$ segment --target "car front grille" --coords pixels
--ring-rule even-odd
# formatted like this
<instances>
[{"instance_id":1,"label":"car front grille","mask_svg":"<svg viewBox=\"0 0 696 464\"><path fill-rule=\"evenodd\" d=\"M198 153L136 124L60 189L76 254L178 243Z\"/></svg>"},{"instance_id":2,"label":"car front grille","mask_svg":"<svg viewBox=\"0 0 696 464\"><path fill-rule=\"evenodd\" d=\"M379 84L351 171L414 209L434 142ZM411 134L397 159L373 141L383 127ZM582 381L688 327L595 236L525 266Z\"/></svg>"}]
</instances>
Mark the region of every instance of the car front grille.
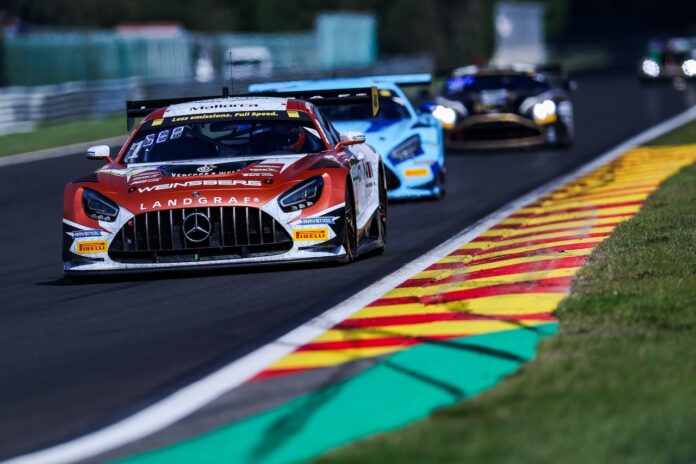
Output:
<instances>
[{"instance_id":1,"label":"car front grille","mask_svg":"<svg viewBox=\"0 0 696 464\"><path fill-rule=\"evenodd\" d=\"M149 212L138 215L127 222L116 235L109 248L109 257L114 261L128 263L141 263L194 262L265 256L283 253L291 249L293 245L293 240L286 230L271 216L258 208L246 207L210 207L166 210Z\"/></svg>"},{"instance_id":2,"label":"car front grille","mask_svg":"<svg viewBox=\"0 0 696 464\"><path fill-rule=\"evenodd\" d=\"M485 123L478 123L454 132L451 138L456 141L491 141L500 140L519 139L531 137L539 137L542 133L537 129L532 128L513 122L489 122Z\"/></svg>"}]
</instances>

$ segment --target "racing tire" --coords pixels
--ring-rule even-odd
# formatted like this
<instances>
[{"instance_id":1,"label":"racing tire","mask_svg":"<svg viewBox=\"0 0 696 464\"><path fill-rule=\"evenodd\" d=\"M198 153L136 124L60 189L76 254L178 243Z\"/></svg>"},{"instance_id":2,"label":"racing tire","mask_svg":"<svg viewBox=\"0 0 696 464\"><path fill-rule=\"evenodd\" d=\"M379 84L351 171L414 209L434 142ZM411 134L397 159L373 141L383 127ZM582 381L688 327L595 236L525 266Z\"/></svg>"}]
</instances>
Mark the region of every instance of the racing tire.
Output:
<instances>
[{"instance_id":1,"label":"racing tire","mask_svg":"<svg viewBox=\"0 0 696 464\"><path fill-rule=\"evenodd\" d=\"M438 192L435 199L441 199L445 197L447 192L446 185L446 176L444 166L438 171L437 186L439 187Z\"/></svg>"},{"instance_id":2,"label":"racing tire","mask_svg":"<svg viewBox=\"0 0 696 464\"><path fill-rule=\"evenodd\" d=\"M358 247L357 226L357 219L355 215L355 204L350 180L347 180L345 192L345 204L343 216L344 231L343 232L343 246L346 252L343 262L348 263L352 262L356 259Z\"/></svg>"},{"instance_id":3,"label":"racing tire","mask_svg":"<svg viewBox=\"0 0 696 464\"><path fill-rule=\"evenodd\" d=\"M388 204L386 184L386 174L384 168L380 164L380 171L378 188L379 200L377 215L377 239L380 245L376 253L381 254L385 251L387 239L387 212Z\"/></svg>"}]
</instances>

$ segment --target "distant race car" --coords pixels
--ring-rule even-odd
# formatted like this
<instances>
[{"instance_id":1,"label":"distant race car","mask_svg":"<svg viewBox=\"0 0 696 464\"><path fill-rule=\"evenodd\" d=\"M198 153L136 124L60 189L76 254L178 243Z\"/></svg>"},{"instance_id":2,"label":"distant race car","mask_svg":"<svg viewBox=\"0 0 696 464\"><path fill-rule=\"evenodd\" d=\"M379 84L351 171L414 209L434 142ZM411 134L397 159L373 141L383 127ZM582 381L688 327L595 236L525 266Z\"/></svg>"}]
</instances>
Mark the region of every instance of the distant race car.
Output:
<instances>
[{"instance_id":1,"label":"distant race car","mask_svg":"<svg viewBox=\"0 0 696 464\"><path fill-rule=\"evenodd\" d=\"M491 66L483 67L469 66L454 70L445 83L443 91L434 103L426 104L445 129L445 146L454 149L509 148L543 145L570 146L574 140L574 129L573 106L567 91L574 88L574 83L564 78L557 85L551 75L539 68L528 66Z\"/></svg>"},{"instance_id":2,"label":"distant race car","mask_svg":"<svg viewBox=\"0 0 696 464\"><path fill-rule=\"evenodd\" d=\"M366 141L382 154L386 172L389 199L400 199L430 197L439 197L445 194L445 163L442 130L437 120L429 113L416 110L401 87L406 86L423 86L431 84L430 74L409 75L378 76L253 84L249 88L249 92L288 91L304 91L308 89L337 89L355 87L377 86L379 90L379 113L374 117L366 107L342 105L321 107L323 111L340 131L359 131L365 133Z\"/></svg>"},{"instance_id":3,"label":"distant race car","mask_svg":"<svg viewBox=\"0 0 696 464\"><path fill-rule=\"evenodd\" d=\"M88 158L106 161L107 165L92 174L68 184L64 194L63 231L64 270L69 275L115 271L134 271L302 261L351 261L360 254L385 248L387 219L385 170L379 154L364 142L362 134L339 134L316 105L361 105L378 110L377 88L348 89L340 94L325 91L264 96L223 96L128 102L128 118L145 116L116 157L110 158L108 146L92 147L87 153Z\"/></svg>"},{"instance_id":4,"label":"distant race car","mask_svg":"<svg viewBox=\"0 0 696 464\"><path fill-rule=\"evenodd\" d=\"M668 40L653 40L648 44L646 56L641 60L638 71L639 75L643 80L648 81L663 79L686 78L696 78L696 38L673 38Z\"/></svg>"}]
</instances>

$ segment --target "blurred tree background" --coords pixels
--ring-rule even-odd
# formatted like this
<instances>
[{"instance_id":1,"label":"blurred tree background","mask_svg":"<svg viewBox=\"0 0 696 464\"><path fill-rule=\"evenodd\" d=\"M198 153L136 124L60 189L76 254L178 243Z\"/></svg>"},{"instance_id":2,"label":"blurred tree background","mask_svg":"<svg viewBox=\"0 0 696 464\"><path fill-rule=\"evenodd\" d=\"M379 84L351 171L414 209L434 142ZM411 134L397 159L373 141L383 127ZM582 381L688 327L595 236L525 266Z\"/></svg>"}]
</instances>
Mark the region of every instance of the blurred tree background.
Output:
<instances>
[{"instance_id":1,"label":"blurred tree background","mask_svg":"<svg viewBox=\"0 0 696 464\"><path fill-rule=\"evenodd\" d=\"M349 10L373 13L377 16L380 54L393 54L427 52L434 54L440 66L483 61L489 57L494 45L493 16L495 0L332 0L216 0L77 0L1 0L0 8L33 26L56 26L74 28L110 28L122 22L175 21L191 31L222 32L285 32L311 29L316 13L331 10ZM546 6L546 35L550 43L643 41L650 35L673 34L696 34L696 0L640 0L608 2L604 0L538 0Z\"/></svg>"}]
</instances>

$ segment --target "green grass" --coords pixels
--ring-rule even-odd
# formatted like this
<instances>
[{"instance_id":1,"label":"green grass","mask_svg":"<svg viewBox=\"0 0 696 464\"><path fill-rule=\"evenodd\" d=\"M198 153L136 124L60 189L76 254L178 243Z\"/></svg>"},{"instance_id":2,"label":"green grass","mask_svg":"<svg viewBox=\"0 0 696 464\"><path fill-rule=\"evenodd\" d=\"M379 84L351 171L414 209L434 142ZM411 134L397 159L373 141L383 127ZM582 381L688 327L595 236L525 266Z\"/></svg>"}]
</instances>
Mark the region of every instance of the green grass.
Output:
<instances>
[{"instance_id":1,"label":"green grass","mask_svg":"<svg viewBox=\"0 0 696 464\"><path fill-rule=\"evenodd\" d=\"M125 116L119 115L101 119L89 120L41 126L32 132L0 136L0 156L15 154L76 143L85 142L119 135L126 134L126 125Z\"/></svg>"},{"instance_id":2,"label":"green grass","mask_svg":"<svg viewBox=\"0 0 696 464\"><path fill-rule=\"evenodd\" d=\"M651 141L648 145L654 146L688 144L696 143L696 123L689 123L674 131L668 133Z\"/></svg>"},{"instance_id":3,"label":"green grass","mask_svg":"<svg viewBox=\"0 0 696 464\"><path fill-rule=\"evenodd\" d=\"M465 463L691 463L696 462L696 165L689 166L665 182L648 200L639 215L616 229L613 235L595 250L587 266L581 271L570 295L556 311L561 323L561 334L542 343L537 359L493 389L473 399L435 412L431 417L399 431L378 436L341 448L317 460L321 463ZM662 139L659 143L676 143L696 140L696 123Z\"/></svg>"}]
</instances>

